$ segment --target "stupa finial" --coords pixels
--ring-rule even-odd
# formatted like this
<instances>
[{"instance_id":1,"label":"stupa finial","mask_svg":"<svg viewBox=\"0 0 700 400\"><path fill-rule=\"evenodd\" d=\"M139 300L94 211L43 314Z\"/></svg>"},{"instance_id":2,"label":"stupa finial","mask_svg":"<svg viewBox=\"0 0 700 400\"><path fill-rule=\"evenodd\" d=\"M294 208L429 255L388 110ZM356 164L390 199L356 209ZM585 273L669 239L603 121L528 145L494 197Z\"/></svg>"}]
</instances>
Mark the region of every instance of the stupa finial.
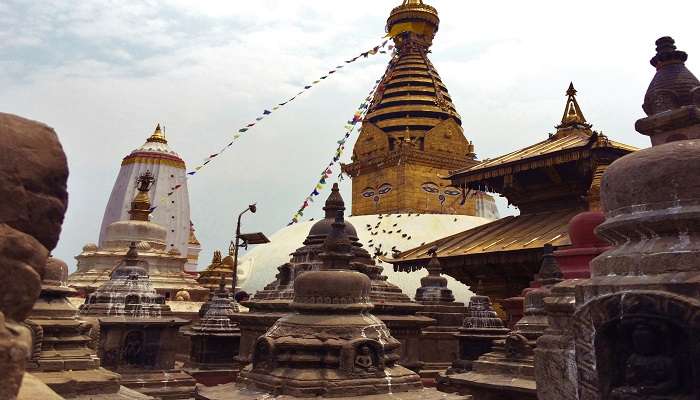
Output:
<instances>
[{"instance_id":1,"label":"stupa finial","mask_svg":"<svg viewBox=\"0 0 700 400\"><path fill-rule=\"evenodd\" d=\"M212 260L212 264L221 264L222 260L222 255L220 250L215 250L213 254Z\"/></svg>"},{"instance_id":2,"label":"stupa finial","mask_svg":"<svg viewBox=\"0 0 700 400\"><path fill-rule=\"evenodd\" d=\"M137 180L137 190L138 192L131 204L131 209L129 212L131 220L148 221L151 211L151 205L148 193L155 179L149 170L139 176Z\"/></svg>"},{"instance_id":3,"label":"stupa finial","mask_svg":"<svg viewBox=\"0 0 700 400\"><path fill-rule=\"evenodd\" d=\"M562 117L561 124L555 127L560 131L570 132L572 131L564 128L579 127L589 129L592 125L588 124L576 99L577 90L574 87L573 83L571 81L566 93L567 99L563 116ZM565 135L554 135L558 137Z\"/></svg>"},{"instance_id":4,"label":"stupa finial","mask_svg":"<svg viewBox=\"0 0 700 400\"><path fill-rule=\"evenodd\" d=\"M543 247L544 253L540 269L537 275L537 281L543 286L547 286L557 284L563 280L563 275L561 271L554 255L554 247L548 243Z\"/></svg>"},{"instance_id":5,"label":"stupa finial","mask_svg":"<svg viewBox=\"0 0 700 400\"><path fill-rule=\"evenodd\" d=\"M334 183L331 190L331 193L327 199L323 208L325 212L325 218L336 218L338 211L342 212L345 210L345 206L344 201L340 193L338 183Z\"/></svg>"},{"instance_id":6,"label":"stupa finial","mask_svg":"<svg viewBox=\"0 0 700 400\"><path fill-rule=\"evenodd\" d=\"M427 265L426 268L430 276L440 276L442 272L442 267L437 255L438 248L439 247L435 246L428 250L428 254L431 255L431 259Z\"/></svg>"},{"instance_id":7,"label":"stupa finial","mask_svg":"<svg viewBox=\"0 0 700 400\"><path fill-rule=\"evenodd\" d=\"M157 142L167 144L167 141L164 132L161 128L160 124L158 124L155 129L153 133L147 140L147 142Z\"/></svg>"},{"instance_id":8,"label":"stupa finial","mask_svg":"<svg viewBox=\"0 0 700 400\"><path fill-rule=\"evenodd\" d=\"M332 228L323 245L322 252L318 256L324 261L321 269L349 269L349 263L352 256L352 243L349 239L345 231L345 226L343 211L338 209L333 223Z\"/></svg>"}]
</instances>

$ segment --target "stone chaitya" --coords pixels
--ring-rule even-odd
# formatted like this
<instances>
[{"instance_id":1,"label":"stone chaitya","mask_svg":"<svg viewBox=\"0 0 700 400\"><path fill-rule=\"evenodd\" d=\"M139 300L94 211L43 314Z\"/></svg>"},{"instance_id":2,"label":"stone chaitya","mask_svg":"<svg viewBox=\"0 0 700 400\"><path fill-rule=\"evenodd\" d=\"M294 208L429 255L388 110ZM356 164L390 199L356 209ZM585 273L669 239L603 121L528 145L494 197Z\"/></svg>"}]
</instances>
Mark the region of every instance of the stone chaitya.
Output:
<instances>
[{"instance_id":1,"label":"stone chaitya","mask_svg":"<svg viewBox=\"0 0 700 400\"><path fill-rule=\"evenodd\" d=\"M465 316L466 308L463 303L456 302L453 293L447 286L447 279L441 275L441 266L435 251L431 260L427 267L428 275L421 279L421 286L417 289L415 299L417 303L424 305L424 309L417 314L434 319L435 323L423 329L420 338L420 358L423 363L420 372L421 377L425 379L435 379L439 373L449 367L459 353L459 343L456 336Z\"/></svg>"},{"instance_id":2,"label":"stone chaitya","mask_svg":"<svg viewBox=\"0 0 700 400\"><path fill-rule=\"evenodd\" d=\"M548 319L548 326L543 335L538 338L535 350L535 377L538 382L553 381L557 384L542 384L537 386L538 400L576 399L577 372L575 366L575 346L572 316L575 311L575 287L590 276L590 261L609 248L609 244L596 236L594 230L605 218L601 211L579 213L569 222L569 235L573 244L569 248L555 251L554 254L563 276L566 280L553 286L549 296L545 298L544 303Z\"/></svg>"},{"instance_id":3,"label":"stone chaitya","mask_svg":"<svg viewBox=\"0 0 700 400\"><path fill-rule=\"evenodd\" d=\"M206 303L206 308L202 314L200 321L181 329L182 333L190 337L190 358L185 367L185 371L192 376L200 383L208 385L225 383L233 381L240 369L239 365L233 361L238 354L240 339L240 328L231 320L236 311L233 307L230 293L226 288L226 278L222 275L217 289L213 294L212 299Z\"/></svg>"},{"instance_id":4,"label":"stone chaitya","mask_svg":"<svg viewBox=\"0 0 700 400\"><path fill-rule=\"evenodd\" d=\"M57 245L67 204L66 182L68 177L67 161L57 136L53 129L41 123L5 113L0 113L0 193L0 240L0 331L0 399L15 399L22 384L24 393L28 386L36 386L33 391L41 392L42 397L49 398L53 392L28 374L23 380L27 360L31 353L31 335L28 328L21 323L29 314L41 291L41 283L49 253Z\"/></svg>"},{"instance_id":5,"label":"stone chaitya","mask_svg":"<svg viewBox=\"0 0 700 400\"><path fill-rule=\"evenodd\" d=\"M441 389L474 395L477 400L537 400L534 366L534 351L537 339L544 333L548 323L544 305L544 298L550 296L550 287L562 281L562 275L556 263L551 245L545 245L544 254L540 270L536 277L535 286L524 291L524 315L515 326L514 330L507 334L505 338L494 342L492 351L481 356L472 363L472 370L462 374L449 375L441 380Z\"/></svg>"},{"instance_id":6,"label":"stone chaitya","mask_svg":"<svg viewBox=\"0 0 700 400\"><path fill-rule=\"evenodd\" d=\"M132 243L123 261L113 272L110 280L88 296L80 308L81 317L97 319L100 329L98 344L100 357L104 366L122 375L122 385L148 395L172 399L187 399L193 395L195 382L193 378L182 371L174 370L177 330L190 321L174 317L163 296L156 293L151 284L143 262L140 258L135 243Z\"/></svg>"},{"instance_id":7,"label":"stone chaitya","mask_svg":"<svg viewBox=\"0 0 700 400\"><path fill-rule=\"evenodd\" d=\"M106 226L100 247L94 244L87 244L76 258L78 262L76 271L69 276L69 285L77 289L81 295L87 295L109 280L111 273L123 258L131 242L136 242L139 253L155 290L165 296L166 300L174 300L179 296L196 301L204 301L209 291L198 285L193 276L185 272L184 268L188 259L175 248L167 245L168 229L151 221L151 214L154 210L149 196L156 178L147 170L138 177L136 191L128 210L129 219L116 221Z\"/></svg>"},{"instance_id":8,"label":"stone chaitya","mask_svg":"<svg viewBox=\"0 0 700 400\"><path fill-rule=\"evenodd\" d=\"M50 257L47 263L40 296L25 323L32 331L33 349L27 368L35 376L59 394L66 397L85 396L89 395L94 399L113 399L130 398L127 390L119 386L120 375L100 367L100 360L91 345L93 339L90 335L93 326L77 317L78 311L66 298L75 294L75 290L65 285L69 269L63 261Z\"/></svg>"},{"instance_id":9,"label":"stone chaitya","mask_svg":"<svg viewBox=\"0 0 700 400\"><path fill-rule=\"evenodd\" d=\"M612 243L612 248L591 261L591 278L577 285L573 330L575 335L578 398L582 400L603 399L620 400L665 399L696 399L700 397L700 347L696 344L700 333L700 181L700 81L684 66L688 54L677 49L670 36L656 40L656 54L650 61L657 71L645 95L643 108L648 117L636 121L635 130L651 137L652 147L621 158L609 166L603 177L601 196L607 219L595 230L598 235Z\"/></svg>"},{"instance_id":10,"label":"stone chaitya","mask_svg":"<svg viewBox=\"0 0 700 400\"><path fill-rule=\"evenodd\" d=\"M491 351L493 347L493 342L497 340L503 340L510 331L493 308L489 297L485 296L479 295L479 286L475 290L475 294L470 298L465 317L462 325L459 329L459 333L455 335L459 343L459 353L457 358L446 372L450 374L466 372L472 370L472 362L477 359L482 355Z\"/></svg>"},{"instance_id":11,"label":"stone chaitya","mask_svg":"<svg viewBox=\"0 0 700 400\"><path fill-rule=\"evenodd\" d=\"M241 372L240 382L244 386L276 394L285 394L302 397L326 396L332 397L402 392L421 388L420 378L413 372L397 364L401 345L390 333L386 326L370 313L373 307L370 301L371 282L367 275L351 269L353 243L348 237L341 210L339 210L319 255L323 265L315 271L306 271L294 280L295 292L291 308L293 312L279 320L267 333L256 340L251 364Z\"/></svg>"},{"instance_id":12,"label":"stone chaitya","mask_svg":"<svg viewBox=\"0 0 700 400\"><path fill-rule=\"evenodd\" d=\"M294 281L304 272L321 268L323 261L319 258L325 239L330 232L337 213L345 210L344 202L340 194L338 187L335 183L324 207L325 218L314 224L302 246L292 254L290 262L280 266L276 280L257 292L250 301L242 302L251 312L236 314L241 330L241 345L239 359L241 363L250 362L255 340L264 333L280 318L290 311L289 307L295 293ZM387 281L387 277L382 274L383 268L375 263L372 257L363 247L358 238L354 227L350 223L344 222L346 233L352 244L351 250L353 255L349 268L363 273L369 277L371 282L370 299L374 305L373 313L390 329L392 335L402 343L401 365L414 370L420 369L420 348L419 337L421 329L433 323L433 319L415 314L423 310L424 306L411 301L398 287Z\"/></svg>"}]
</instances>

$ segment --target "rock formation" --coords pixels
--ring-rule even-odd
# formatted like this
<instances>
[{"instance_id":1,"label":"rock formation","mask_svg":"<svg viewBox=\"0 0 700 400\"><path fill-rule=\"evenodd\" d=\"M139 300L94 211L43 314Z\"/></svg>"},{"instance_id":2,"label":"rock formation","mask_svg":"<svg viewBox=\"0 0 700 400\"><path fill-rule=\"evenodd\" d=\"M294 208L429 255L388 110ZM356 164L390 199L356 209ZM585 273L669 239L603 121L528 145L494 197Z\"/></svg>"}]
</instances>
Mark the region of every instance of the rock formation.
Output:
<instances>
[{"instance_id":1,"label":"rock formation","mask_svg":"<svg viewBox=\"0 0 700 400\"><path fill-rule=\"evenodd\" d=\"M44 124L0 112L0 199L12 201L0 201L0 339L0 399L13 399L17 396L31 348L31 334L21 323L29 314L41 290L41 282L49 252L57 245L67 204L66 182L68 175L67 161L54 130Z\"/></svg>"}]
</instances>

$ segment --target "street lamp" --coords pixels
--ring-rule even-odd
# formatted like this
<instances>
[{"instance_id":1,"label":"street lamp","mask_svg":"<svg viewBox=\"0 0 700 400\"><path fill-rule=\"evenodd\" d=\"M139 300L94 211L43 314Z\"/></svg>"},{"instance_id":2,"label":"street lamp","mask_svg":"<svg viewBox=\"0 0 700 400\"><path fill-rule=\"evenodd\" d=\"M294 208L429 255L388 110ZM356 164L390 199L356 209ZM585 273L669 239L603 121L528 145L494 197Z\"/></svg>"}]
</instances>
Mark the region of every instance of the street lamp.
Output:
<instances>
[{"instance_id":1,"label":"street lamp","mask_svg":"<svg viewBox=\"0 0 700 400\"><path fill-rule=\"evenodd\" d=\"M255 203L250 205L238 215L235 237L235 241L231 242L234 252L234 257L232 281L232 296L235 296L237 283L238 253L240 247L247 249L249 244L262 244L271 242L264 234L260 232L244 234L241 234L240 230L241 226L241 219L244 214L249 211L256 214L257 208Z\"/></svg>"}]
</instances>

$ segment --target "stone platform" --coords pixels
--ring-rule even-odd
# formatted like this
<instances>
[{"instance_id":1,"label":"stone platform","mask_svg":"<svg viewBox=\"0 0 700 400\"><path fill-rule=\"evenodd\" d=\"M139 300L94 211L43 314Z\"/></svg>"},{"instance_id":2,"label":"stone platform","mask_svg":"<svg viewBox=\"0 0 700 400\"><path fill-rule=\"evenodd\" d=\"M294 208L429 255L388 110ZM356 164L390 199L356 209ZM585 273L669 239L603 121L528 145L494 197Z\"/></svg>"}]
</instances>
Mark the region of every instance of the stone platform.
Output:
<instances>
[{"instance_id":1,"label":"stone platform","mask_svg":"<svg viewBox=\"0 0 700 400\"><path fill-rule=\"evenodd\" d=\"M285 400L290 400L297 399L297 397L284 395L280 396L275 396L265 392L248 390L239 388L233 383L209 387L198 385L195 395L196 400ZM335 400L472 400L471 396L443 393L431 388L428 388L419 390L407 392L360 396L356 397L334 397Z\"/></svg>"},{"instance_id":2,"label":"stone platform","mask_svg":"<svg viewBox=\"0 0 700 400\"><path fill-rule=\"evenodd\" d=\"M463 373L450 375L440 374L437 379L437 386L439 390L451 393L457 393L461 395L473 395L479 400L529 400L536 399L535 391L536 387L533 380L527 379L520 379L511 375L499 374L491 374L487 375L474 372Z\"/></svg>"}]
</instances>

